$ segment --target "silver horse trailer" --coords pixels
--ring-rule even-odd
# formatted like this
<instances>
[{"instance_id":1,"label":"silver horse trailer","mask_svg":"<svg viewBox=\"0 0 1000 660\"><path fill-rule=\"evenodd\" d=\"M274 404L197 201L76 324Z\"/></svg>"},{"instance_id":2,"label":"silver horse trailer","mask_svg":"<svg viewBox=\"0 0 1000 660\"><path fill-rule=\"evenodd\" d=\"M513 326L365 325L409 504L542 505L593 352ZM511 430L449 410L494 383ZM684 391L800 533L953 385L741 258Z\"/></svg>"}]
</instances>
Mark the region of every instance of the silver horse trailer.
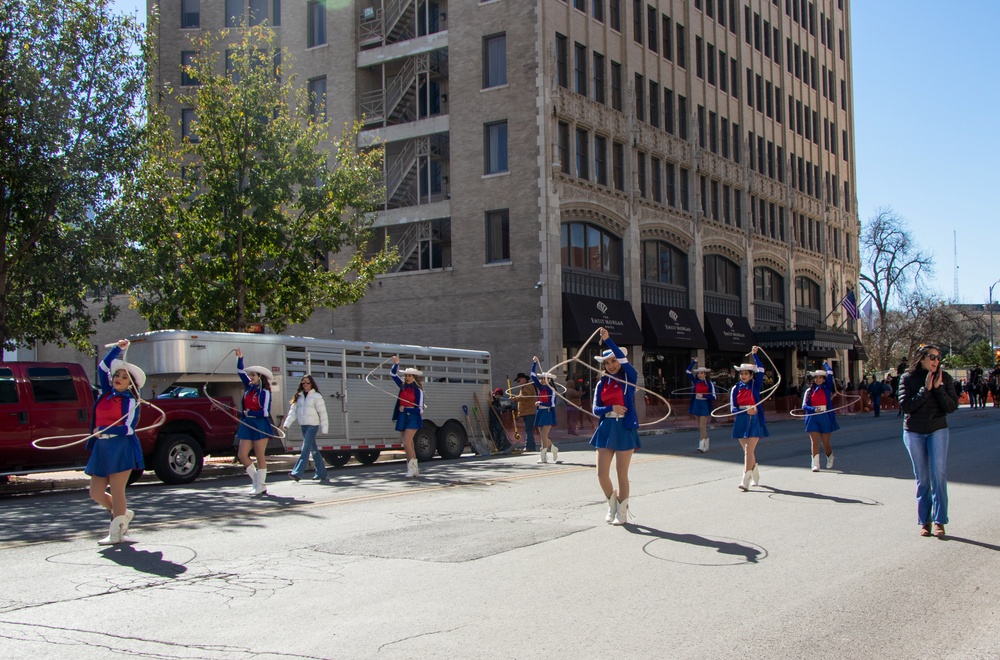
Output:
<instances>
[{"instance_id":1,"label":"silver horse trailer","mask_svg":"<svg viewBox=\"0 0 1000 660\"><path fill-rule=\"evenodd\" d=\"M228 396L239 402L244 390L236 371L235 348L242 348L245 366L257 365L269 368L276 378L272 386L272 418L279 427L287 414L290 401L303 375L311 373L326 401L329 420L328 434L317 435L317 444L329 464L344 465L353 453L361 463L375 463L382 449L403 449L399 433L395 431L391 416L398 389L389 376L393 356L398 354L401 368L414 367L422 371L425 396L424 427L414 436L417 458L428 461L436 452L444 458L456 458L464 452L471 431L463 422L477 401L488 403L491 389L491 355L485 351L323 339L282 335L166 330L143 333L130 337L129 359L146 371L147 385L157 393L174 392L193 394L204 391L213 397ZM292 425L284 442L284 450L299 451L303 439L297 423Z\"/></svg>"}]
</instances>

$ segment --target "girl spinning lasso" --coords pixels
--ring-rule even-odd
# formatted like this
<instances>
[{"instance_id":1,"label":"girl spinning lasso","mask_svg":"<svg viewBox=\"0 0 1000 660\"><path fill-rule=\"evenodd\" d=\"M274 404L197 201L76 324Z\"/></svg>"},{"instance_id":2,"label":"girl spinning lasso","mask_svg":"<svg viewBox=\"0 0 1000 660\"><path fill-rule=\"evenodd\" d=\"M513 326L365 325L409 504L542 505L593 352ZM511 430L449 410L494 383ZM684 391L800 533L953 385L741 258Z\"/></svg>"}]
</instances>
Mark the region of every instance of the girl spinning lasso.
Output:
<instances>
[{"instance_id":1,"label":"girl spinning lasso","mask_svg":"<svg viewBox=\"0 0 1000 660\"><path fill-rule=\"evenodd\" d=\"M392 419L395 423L395 430L400 431L407 462L407 468L406 477L419 477L419 468L414 447L414 438L417 430L422 427L423 393L418 377L422 376L423 372L413 368L404 369L402 379L398 376L399 366L398 356L394 355L390 374L400 390L393 411Z\"/></svg>"},{"instance_id":2,"label":"girl spinning lasso","mask_svg":"<svg viewBox=\"0 0 1000 660\"><path fill-rule=\"evenodd\" d=\"M558 448L551 442L549 435L552 428L556 423L555 405L556 401L555 389L549 384L555 380L555 375L547 372L538 374L539 366L538 358L534 357L530 373L536 392L534 427L539 430L541 445L540 456L537 463L541 464L548 463L547 454L551 450L553 463L558 462Z\"/></svg>"},{"instance_id":3,"label":"girl spinning lasso","mask_svg":"<svg viewBox=\"0 0 1000 660\"><path fill-rule=\"evenodd\" d=\"M87 441L86 448L92 452L84 472L91 477L89 493L91 498L110 512L112 517L108 536L98 541L101 546L122 543L134 513L126 507L125 489L132 470L144 470L144 464L141 446L135 432L139 418L139 390L145 383L145 374L140 368L117 357L129 346L128 340L119 340L99 365L99 382L101 393L95 404L92 431L96 435Z\"/></svg>"},{"instance_id":4,"label":"girl spinning lasso","mask_svg":"<svg viewBox=\"0 0 1000 660\"><path fill-rule=\"evenodd\" d=\"M239 442L237 456L252 481L252 486L248 493L253 496L266 495L266 481L267 471L266 450L269 439L274 436L274 429L270 420L271 386L274 376L270 370L261 366L244 367L242 350L238 347L235 351L237 359L237 371L245 389L242 401L242 415L236 436ZM256 468L248 455L252 448L257 461Z\"/></svg>"},{"instance_id":5,"label":"girl spinning lasso","mask_svg":"<svg viewBox=\"0 0 1000 660\"><path fill-rule=\"evenodd\" d=\"M692 386L691 401L689 407L689 413L697 418L699 427L700 439L697 451L705 454L709 449L709 439L707 431L707 424L712 412L713 404L716 398L716 392L714 383L708 379L708 374L711 370L705 367L696 367L698 359L693 357L686 371Z\"/></svg>"},{"instance_id":6,"label":"girl spinning lasso","mask_svg":"<svg viewBox=\"0 0 1000 660\"><path fill-rule=\"evenodd\" d=\"M832 432L840 429L833 410L829 410L834 393L834 383L833 372L828 363L824 362L822 370L817 370L808 374L813 377L813 384L804 392L802 408L808 415L805 421L805 428L811 440L811 468L813 472L820 472L819 448L821 441L826 457L826 469L832 469L834 458L830 440Z\"/></svg>"},{"instance_id":7,"label":"girl spinning lasso","mask_svg":"<svg viewBox=\"0 0 1000 660\"><path fill-rule=\"evenodd\" d=\"M593 413L600 417L600 422L590 442L597 450L597 470L599 483L609 506L605 521L615 525L625 525L628 516L629 482L628 474L633 451L641 446L637 431L639 425L634 401L637 372L626 358L626 351L618 347L609 337L607 330L602 327L599 331L601 339L608 347L601 355L595 357L602 365L605 371L595 390L593 402ZM610 475L610 467L613 458L615 462L619 490L615 491Z\"/></svg>"},{"instance_id":8,"label":"girl spinning lasso","mask_svg":"<svg viewBox=\"0 0 1000 660\"><path fill-rule=\"evenodd\" d=\"M751 485L756 486L760 483L757 462L755 455L755 448L760 438L769 436L762 407L758 405L761 401L761 391L764 379L764 366L757 354L760 347L754 346L751 353L755 364L743 363L735 368L739 373L740 381L733 386L730 399L731 411L735 413L732 437L738 439L744 450L744 465L743 476L739 486L740 490L747 491Z\"/></svg>"}]
</instances>

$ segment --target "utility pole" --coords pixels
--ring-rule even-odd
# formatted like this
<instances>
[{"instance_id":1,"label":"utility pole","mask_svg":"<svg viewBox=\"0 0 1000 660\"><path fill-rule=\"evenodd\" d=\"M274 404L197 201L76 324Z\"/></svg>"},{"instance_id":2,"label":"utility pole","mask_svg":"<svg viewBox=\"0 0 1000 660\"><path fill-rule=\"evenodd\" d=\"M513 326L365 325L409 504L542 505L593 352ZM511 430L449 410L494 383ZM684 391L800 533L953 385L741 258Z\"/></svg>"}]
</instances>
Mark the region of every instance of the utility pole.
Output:
<instances>
[{"instance_id":1,"label":"utility pole","mask_svg":"<svg viewBox=\"0 0 1000 660\"><path fill-rule=\"evenodd\" d=\"M992 293L994 288L1000 281L1000 279L989 286L989 303L988 301L990 320L990 350L992 353L995 349L994 338L993 311L993 302Z\"/></svg>"}]
</instances>

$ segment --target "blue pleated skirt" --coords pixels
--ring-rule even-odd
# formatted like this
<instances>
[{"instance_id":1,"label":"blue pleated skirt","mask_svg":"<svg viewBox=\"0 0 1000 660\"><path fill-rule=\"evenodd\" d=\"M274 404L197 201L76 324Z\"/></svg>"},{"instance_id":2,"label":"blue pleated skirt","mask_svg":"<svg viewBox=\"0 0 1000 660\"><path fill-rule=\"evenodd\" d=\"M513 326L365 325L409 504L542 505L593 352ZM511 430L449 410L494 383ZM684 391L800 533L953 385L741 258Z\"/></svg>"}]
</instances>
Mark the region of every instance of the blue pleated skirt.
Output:
<instances>
[{"instance_id":1,"label":"blue pleated skirt","mask_svg":"<svg viewBox=\"0 0 1000 660\"><path fill-rule=\"evenodd\" d=\"M255 441L269 439L274 435L274 431L269 419L262 417L250 417L244 416L241 423L238 427L236 436L238 440Z\"/></svg>"},{"instance_id":2,"label":"blue pleated skirt","mask_svg":"<svg viewBox=\"0 0 1000 660\"><path fill-rule=\"evenodd\" d=\"M408 409L399 413L396 420L395 427L395 431L402 431L408 429L418 429L422 428L422 416L419 410L412 410Z\"/></svg>"},{"instance_id":3,"label":"blue pleated skirt","mask_svg":"<svg viewBox=\"0 0 1000 660\"><path fill-rule=\"evenodd\" d=\"M770 435L766 425L766 421L762 410L758 406L758 412L754 415L750 415L745 412L741 412L734 417L734 424L732 434L732 438L737 439L741 438L766 437Z\"/></svg>"},{"instance_id":4,"label":"blue pleated skirt","mask_svg":"<svg viewBox=\"0 0 1000 660\"><path fill-rule=\"evenodd\" d=\"M712 402L707 399L692 399L689 406L689 414L697 416L710 416L712 411Z\"/></svg>"},{"instance_id":5,"label":"blue pleated skirt","mask_svg":"<svg viewBox=\"0 0 1000 660\"><path fill-rule=\"evenodd\" d=\"M633 450L641 447L637 430L625 428L623 418L612 418L604 417L600 422L589 444L597 448L604 448L619 451Z\"/></svg>"},{"instance_id":6,"label":"blue pleated skirt","mask_svg":"<svg viewBox=\"0 0 1000 660\"><path fill-rule=\"evenodd\" d=\"M807 432L832 433L840 428L836 420L835 413L831 412L825 412L818 414L814 414L807 417L805 421L805 429Z\"/></svg>"},{"instance_id":7,"label":"blue pleated skirt","mask_svg":"<svg viewBox=\"0 0 1000 660\"><path fill-rule=\"evenodd\" d=\"M133 434L126 436L116 436L109 438L97 438L91 442L91 454L84 472L89 476L102 477L108 477L113 474L131 470L144 470L144 463L142 449L137 436Z\"/></svg>"},{"instance_id":8,"label":"blue pleated skirt","mask_svg":"<svg viewBox=\"0 0 1000 660\"><path fill-rule=\"evenodd\" d=\"M555 426L557 423L556 419L555 408L539 408L536 412L534 422L534 427L551 426Z\"/></svg>"}]
</instances>

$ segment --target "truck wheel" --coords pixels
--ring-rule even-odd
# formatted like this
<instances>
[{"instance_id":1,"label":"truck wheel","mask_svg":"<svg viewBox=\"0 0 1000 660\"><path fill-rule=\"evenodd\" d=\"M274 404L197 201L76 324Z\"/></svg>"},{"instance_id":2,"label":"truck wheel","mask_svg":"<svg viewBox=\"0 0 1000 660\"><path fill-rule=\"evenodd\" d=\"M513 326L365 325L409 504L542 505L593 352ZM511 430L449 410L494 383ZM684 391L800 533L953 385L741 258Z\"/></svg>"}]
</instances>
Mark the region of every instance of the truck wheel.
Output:
<instances>
[{"instance_id":1,"label":"truck wheel","mask_svg":"<svg viewBox=\"0 0 1000 660\"><path fill-rule=\"evenodd\" d=\"M454 459L460 457L464 451L468 440L466 431L462 425L453 420L448 420L437 432L437 445L438 451L442 458L449 459Z\"/></svg>"},{"instance_id":2,"label":"truck wheel","mask_svg":"<svg viewBox=\"0 0 1000 660\"><path fill-rule=\"evenodd\" d=\"M331 451L322 451L320 452L324 459L330 466L338 468L347 464L350 459L350 453Z\"/></svg>"},{"instance_id":3,"label":"truck wheel","mask_svg":"<svg viewBox=\"0 0 1000 660\"><path fill-rule=\"evenodd\" d=\"M355 452L355 456L359 463L366 465L371 465L377 462L380 455L380 450L372 450L368 451L361 451Z\"/></svg>"},{"instance_id":4,"label":"truck wheel","mask_svg":"<svg viewBox=\"0 0 1000 660\"><path fill-rule=\"evenodd\" d=\"M432 459L437 448L436 428L425 421L423 428L417 430L413 440L416 457L419 461L428 461Z\"/></svg>"},{"instance_id":5,"label":"truck wheel","mask_svg":"<svg viewBox=\"0 0 1000 660\"><path fill-rule=\"evenodd\" d=\"M201 473L203 466L203 451L199 443L191 436L185 433L167 435L159 441L154 456L154 470L158 478L166 484L184 484L193 482Z\"/></svg>"}]
</instances>

